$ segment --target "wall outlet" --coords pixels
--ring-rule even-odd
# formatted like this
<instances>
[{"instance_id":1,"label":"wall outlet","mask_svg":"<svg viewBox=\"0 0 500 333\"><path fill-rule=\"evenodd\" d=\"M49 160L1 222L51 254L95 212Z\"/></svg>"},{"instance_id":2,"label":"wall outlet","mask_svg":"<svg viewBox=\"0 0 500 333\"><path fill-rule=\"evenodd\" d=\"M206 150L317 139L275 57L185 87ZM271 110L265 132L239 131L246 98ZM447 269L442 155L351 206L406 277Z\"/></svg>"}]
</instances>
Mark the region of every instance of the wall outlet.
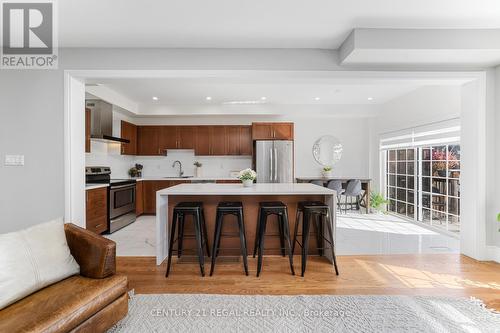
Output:
<instances>
[{"instance_id":1,"label":"wall outlet","mask_svg":"<svg viewBox=\"0 0 500 333\"><path fill-rule=\"evenodd\" d=\"M5 157L5 161L4 165L7 166L24 166L24 155L6 155Z\"/></svg>"}]
</instances>

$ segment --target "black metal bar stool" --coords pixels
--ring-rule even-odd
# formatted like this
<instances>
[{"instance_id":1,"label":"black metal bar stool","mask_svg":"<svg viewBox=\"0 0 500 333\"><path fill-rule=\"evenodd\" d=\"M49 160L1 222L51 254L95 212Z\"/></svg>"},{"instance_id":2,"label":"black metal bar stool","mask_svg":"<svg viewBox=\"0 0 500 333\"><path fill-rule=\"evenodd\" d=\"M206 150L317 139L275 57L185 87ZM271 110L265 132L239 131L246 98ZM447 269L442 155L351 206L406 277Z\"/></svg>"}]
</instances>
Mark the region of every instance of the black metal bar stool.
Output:
<instances>
[{"instance_id":1,"label":"black metal bar stool","mask_svg":"<svg viewBox=\"0 0 500 333\"><path fill-rule=\"evenodd\" d=\"M305 202L299 202L297 208L293 243L292 247L292 251L294 251L296 242L302 248L301 255L301 275L303 278L306 268L309 245L309 233L311 220L313 220L313 226L316 230L317 238L317 247L320 255L323 255L323 250L327 248L322 245L325 240L330 246L333 261L336 275L339 275L335 254L333 233L331 223L331 214L329 206L319 201L307 201ZM300 214L303 214L302 223L302 244L297 240L300 220ZM329 239L324 238L323 226L326 222L327 226Z\"/></svg>"},{"instance_id":2,"label":"black metal bar stool","mask_svg":"<svg viewBox=\"0 0 500 333\"><path fill-rule=\"evenodd\" d=\"M204 246L206 249L207 256L210 257L210 253L207 234L203 205L201 202L180 202L173 208L173 215L170 233L170 239L166 275L164 276L168 277L171 265L172 252L177 251L179 257L181 256L183 249L182 242L185 237L192 237L196 238L196 245L197 243L196 251L198 255L201 274L203 276L205 275L204 268ZM184 235L185 215L192 215L193 219L195 234L190 236ZM179 223L178 236L176 240L175 238L176 224ZM173 244L177 242L178 245L177 250L174 250Z\"/></svg>"},{"instance_id":3,"label":"black metal bar stool","mask_svg":"<svg viewBox=\"0 0 500 333\"><path fill-rule=\"evenodd\" d=\"M264 241L268 216L275 215L278 217L278 223L280 234L280 249L283 256L285 256L285 249L288 249L289 262L292 275L295 275L293 264L293 253L291 249L291 243L289 227L288 214L287 206L281 202L261 202L259 205L259 215L257 223L257 230L254 249L254 258L256 250L258 250L258 254L257 277L259 277L262 268L262 264L264 247Z\"/></svg>"},{"instance_id":4,"label":"black metal bar stool","mask_svg":"<svg viewBox=\"0 0 500 333\"><path fill-rule=\"evenodd\" d=\"M243 260L245 273L248 277L247 251L244 221L243 206L241 202L220 202L218 205L216 215L216 221L213 246L212 251L212 261L210 273L210 277L213 274L215 266L216 258L219 255L221 236L232 237L236 236L240 238L240 249ZM236 216L239 229L239 234L222 234L223 224L225 215L232 215Z\"/></svg>"}]
</instances>

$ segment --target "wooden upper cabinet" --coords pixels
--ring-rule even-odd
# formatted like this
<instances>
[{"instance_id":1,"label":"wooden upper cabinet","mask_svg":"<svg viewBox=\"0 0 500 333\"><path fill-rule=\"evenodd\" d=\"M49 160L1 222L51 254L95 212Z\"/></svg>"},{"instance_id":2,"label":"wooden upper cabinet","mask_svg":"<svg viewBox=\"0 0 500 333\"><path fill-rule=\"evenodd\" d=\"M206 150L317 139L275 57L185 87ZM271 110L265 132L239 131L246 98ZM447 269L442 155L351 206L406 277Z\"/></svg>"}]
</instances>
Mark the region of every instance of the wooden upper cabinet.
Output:
<instances>
[{"instance_id":1,"label":"wooden upper cabinet","mask_svg":"<svg viewBox=\"0 0 500 333\"><path fill-rule=\"evenodd\" d=\"M238 126L227 126L226 128L227 150L227 155L239 155L240 153L240 127Z\"/></svg>"},{"instance_id":2,"label":"wooden upper cabinet","mask_svg":"<svg viewBox=\"0 0 500 333\"><path fill-rule=\"evenodd\" d=\"M252 129L252 127L250 126L240 126L240 139L239 137L240 143L240 155L252 155L253 153Z\"/></svg>"},{"instance_id":3,"label":"wooden upper cabinet","mask_svg":"<svg viewBox=\"0 0 500 333\"><path fill-rule=\"evenodd\" d=\"M159 143L161 128L160 126L139 126L137 131L138 135L137 142L137 155L146 155L152 156L157 155L161 155L161 151L160 148Z\"/></svg>"},{"instance_id":4,"label":"wooden upper cabinet","mask_svg":"<svg viewBox=\"0 0 500 333\"><path fill-rule=\"evenodd\" d=\"M196 130L195 149L195 155L206 155L204 156L210 155L210 133L211 131L210 126L198 126Z\"/></svg>"},{"instance_id":5,"label":"wooden upper cabinet","mask_svg":"<svg viewBox=\"0 0 500 333\"><path fill-rule=\"evenodd\" d=\"M273 126L273 131L274 139L281 140L293 140L294 138L294 124L292 123L274 123Z\"/></svg>"},{"instance_id":6,"label":"wooden upper cabinet","mask_svg":"<svg viewBox=\"0 0 500 333\"><path fill-rule=\"evenodd\" d=\"M227 153L226 126L210 126L210 155L226 155Z\"/></svg>"},{"instance_id":7,"label":"wooden upper cabinet","mask_svg":"<svg viewBox=\"0 0 500 333\"><path fill-rule=\"evenodd\" d=\"M272 124L270 123L253 123L252 126L252 136L253 140L272 140Z\"/></svg>"},{"instance_id":8,"label":"wooden upper cabinet","mask_svg":"<svg viewBox=\"0 0 500 333\"><path fill-rule=\"evenodd\" d=\"M226 126L227 150L227 155L252 155L253 148L252 145L251 126Z\"/></svg>"},{"instance_id":9,"label":"wooden upper cabinet","mask_svg":"<svg viewBox=\"0 0 500 333\"><path fill-rule=\"evenodd\" d=\"M121 146L122 146L121 153L123 155L137 155L137 126L131 123L121 120L121 138L128 139L131 143L122 143Z\"/></svg>"},{"instance_id":10,"label":"wooden upper cabinet","mask_svg":"<svg viewBox=\"0 0 500 333\"><path fill-rule=\"evenodd\" d=\"M178 144L177 148L180 149L195 149L196 141L196 126L178 126L177 128Z\"/></svg>"},{"instance_id":11,"label":"wooden upper cabinet","mask_svg":"<svg viewBox=\"0 0 500 333\"><path fill-rule=\"evenodd\" d=\"M91 151L91 141L90 137L91 133L91 111L89 108L85 108L85 151L86 153L90 153Z\"/></svg>"},{"instance_id":12,"label":"wooden upper cabinet","mask_svg":"<svg viewBox=\"0 0 500 333\"><path fill-rule=\"evenodd\" d=\"M137 126L137 155L164 155L167 149L195 149L195 155L207 156L236 155L252 155L253 150L252 131L252 126L235 125L233 126L215 125L205 126Z\"/></svg>"},{"instance_id":13,"label":"wooden upper cabinet","mask_svg":"<svg viewBox=\"0 0 500 333\"><path fill-rule=\"evenodd\" d=\"M252 123L252 136L253 140L294 140L294 123Z\"/></svg>"},{"instance_id":14,"label":"wooden upper cabinet","mask_svg":"<svg viewBox=\"0 0 500 333\"><path fill-rule=\"evenodd\" d=\"M177 127L175 126L161 126L160 135L159 146L161 153L161 155L164 155L166 150L169 149L177 149L178 144L177 131Z\"/></svg>"}]
</instances>

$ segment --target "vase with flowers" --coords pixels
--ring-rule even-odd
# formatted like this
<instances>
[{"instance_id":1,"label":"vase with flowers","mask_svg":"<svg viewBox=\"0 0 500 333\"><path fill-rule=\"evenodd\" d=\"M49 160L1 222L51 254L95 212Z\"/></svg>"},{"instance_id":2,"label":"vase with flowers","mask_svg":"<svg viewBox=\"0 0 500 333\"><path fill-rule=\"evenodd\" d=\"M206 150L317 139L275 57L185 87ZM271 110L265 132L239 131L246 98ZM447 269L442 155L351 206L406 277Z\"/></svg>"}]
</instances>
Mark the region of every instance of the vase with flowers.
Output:
<instances>
[{"instance_id":1,"label":"vase with flowers","mask_svg":"<svg viewBox=\"0 0 500 333\"><path fill-rule=\"evenodd\" d=\"M200 161L196 161L194 162L195 170L196 177L202 177L202 163L198 162Z\"/></svg>"},{"instance_id":2,"label":"vase with flowers","mask_svg":"<svg viewBox=\"0 0 500 333\"><path fill-rule=\"evenodd\" d=\"M249 168L242 170L239 172L238 179L240 179L242 182L244 187L250 187L254 184L253 183L257 176L257 173L253 170Z\"/></svg>"}]
</instances>

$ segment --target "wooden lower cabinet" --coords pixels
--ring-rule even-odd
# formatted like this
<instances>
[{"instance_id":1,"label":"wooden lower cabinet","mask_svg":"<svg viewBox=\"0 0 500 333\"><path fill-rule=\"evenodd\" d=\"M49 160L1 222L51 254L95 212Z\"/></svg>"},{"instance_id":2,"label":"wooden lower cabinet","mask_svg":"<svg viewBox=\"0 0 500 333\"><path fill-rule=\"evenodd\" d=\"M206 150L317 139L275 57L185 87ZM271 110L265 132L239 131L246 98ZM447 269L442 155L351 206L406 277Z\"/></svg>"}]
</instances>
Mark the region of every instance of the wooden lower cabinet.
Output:
<instances>
[{"instance_id":1,"label":"wooden lower cabinet","mask_svg":"<svg viewBox=\"0 0 500 333\"><path fill-rule=\"evenodd\" d=\"M216 180L216 183L219 184L237 184L241 183L241 180L235 179L233 180Z\"/></svg>"},{"instance_id":2,"label":"wooden lower cabinet","mask_svg":"<svg viewBox=\"0 0 500 333\"><path fill-rule=\"evenodd\" d=\"M107 226L108 216L107 207L108 203L107 188L103 186L103 188L92 189L86 191L86 229L94 232L100 234L107 230Z\"/></svg>"},{"instance_id":3,"label":"wooden lower cabinet","mask_svg":"<svg viewBox=\"0 0 500 333\"><path fill-rule=\"evenodd\" d=\"M137 183L136 181L136 216L140 216L140 215L144 214L144 196L143 183L142 181L138 181Z\"/></svg>"},{"instance_id":4,"label":"wooden lower cabinet","mask_svg":"<svg viewBox=\"0 0 500 333\"><path fill-rule=\"evenodd\" d=\"M143 214L156 214L156 192L163 189L177 185L183 183L190 183L190 181L165 180L142 180L143 186Z\"/></svg>"}]
</instances>

